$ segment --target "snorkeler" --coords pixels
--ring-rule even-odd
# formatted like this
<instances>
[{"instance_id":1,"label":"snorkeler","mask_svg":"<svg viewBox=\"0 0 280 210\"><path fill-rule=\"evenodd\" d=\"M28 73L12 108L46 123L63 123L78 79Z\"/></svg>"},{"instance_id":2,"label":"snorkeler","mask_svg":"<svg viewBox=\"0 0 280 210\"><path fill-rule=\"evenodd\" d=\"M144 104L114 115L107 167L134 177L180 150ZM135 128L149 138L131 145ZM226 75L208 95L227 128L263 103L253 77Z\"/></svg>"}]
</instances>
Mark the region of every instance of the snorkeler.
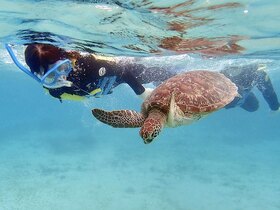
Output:
<instances>
[{"instance_id":1,"label":"snorkeler","mask_svg":"<svg viewBox=\"0 0 280 210\"><path fill-rule=\"evenodd\" d=\"M127 83L137 95L144 99L152 90L148 88L144 88L143 84L152 82L156 83L160 83L176 74L176 73L163 68L155 67L148 67L142 64L136 63L126 58L103 57L90 54L84 54L74 51L68 51L49 44L30 44L25 50L25 60L30 69L25 68L17 59L9 45L5 46L16 65L23 71L43 85L44 88L54 97L59 99L60 101L64 99L79 100L92 96L96 97L112 93L112 89L122 83ZM252 91L255 86L259 89L272 111L278 110L280 105L270 79L265 71L265 66L257 64L242 66L230 66L220 71L233 82L237 85L240 96L235 98L226 108L232 108L238 106L249 112L253 112L257 110L259 106L258 100Z\"/></svg>"},{"instance_id":2,"label":"snorkeler","mask_svg":"<svg viewBox=\"0 0 280 210\"><path fill-rule=\"evenodd\" d=\"M146 90L142 84L153 82L161 82L176 74L161 68L148 68L141 64L134 63L125 58L120 59L98 56L90 54L84 54L74 51L68 51L49 44L29 44L25 50L25 60L30 69L25 68L17 59L10 46L6 43L6 48L16 65L23 71L43 85L44 88L54 97L59 99L60 101L64 99L77 100L83 99L90 96L98 97L102 95L110 94L115 87L122 83L127 83L139 97L144 98L153 90L146 88Z\"/></svg>"},{"instance_id":3,"label":"snorkeler","mask_svg":"<svg viewBox=\"0 0 280 210\"><path fill-rule=\"evenodd\" d=\"M228 67L221 71L224 75L230 79L234 83L235 83L238 88L238 92L240 96L235 98L232 102L225 107L227 109L239 106L245 110L249 112L253 112L259 109L259 102L252 90L255 86L261 92L265 100L269 106L272 111L279 110L280 104L277 96L275 92L271 81L268 75L265 70L267 65L261 64L251 64L249 65L243 66L237 67L239 66L232 66Z\"/></svg>"}]
</instances>

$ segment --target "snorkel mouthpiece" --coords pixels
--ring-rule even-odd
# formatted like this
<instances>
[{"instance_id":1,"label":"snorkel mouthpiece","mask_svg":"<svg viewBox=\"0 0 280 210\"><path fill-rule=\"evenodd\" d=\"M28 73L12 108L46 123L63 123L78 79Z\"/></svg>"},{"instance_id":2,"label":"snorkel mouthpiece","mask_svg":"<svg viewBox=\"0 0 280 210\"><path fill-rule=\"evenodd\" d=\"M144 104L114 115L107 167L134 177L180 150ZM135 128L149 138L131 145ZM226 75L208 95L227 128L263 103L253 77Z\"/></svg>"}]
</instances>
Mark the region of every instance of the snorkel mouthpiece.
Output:
<instances>
[{"instance_id":1,"label":"snorkel mouthpiece","mask_svg":"<svg viewBox=\"0 0 280 210\"><path fill-rule=\"evenodd\" d=\"M43 86L49 89L54 89L64 87L70 87L74 84L70 81L66 80L63 79L56 82L56 83L51 85L43 84Z\"/></svg>"},{"instance_id":2,"label":"snorkel mouthpiece","mask_svg":"<svg viewBox=\"0 0 280 210\"><path fill-rule=\"evenodd\" d=\"M70 87L71 87L73 83L71 81L65 80L63 84L65 85L63 86Z\"/></svg>"}]
</instances>

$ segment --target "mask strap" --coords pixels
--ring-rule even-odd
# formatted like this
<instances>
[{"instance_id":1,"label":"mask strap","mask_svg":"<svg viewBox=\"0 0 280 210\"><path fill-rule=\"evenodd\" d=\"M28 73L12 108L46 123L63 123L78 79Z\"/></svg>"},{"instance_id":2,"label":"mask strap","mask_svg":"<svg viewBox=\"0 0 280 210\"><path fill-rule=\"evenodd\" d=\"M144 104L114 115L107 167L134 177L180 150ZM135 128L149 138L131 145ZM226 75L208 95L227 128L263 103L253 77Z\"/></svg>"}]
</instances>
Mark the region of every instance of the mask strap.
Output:
<instances>
[{"instance_id":1,"label":"mask strap","mask_svg":"<svg viewBox=\"0 0 280 210\"><path fill-rule=\"evenodd\" d=\"M5 47L13 61L20 70L21 70L37 81L40 83L41 83L41 80L37 77L29 70L26 68L19 62L14 53L12 50L12 48L8 45L10 44L5 44Z\"/></svg>"}]
</instances>

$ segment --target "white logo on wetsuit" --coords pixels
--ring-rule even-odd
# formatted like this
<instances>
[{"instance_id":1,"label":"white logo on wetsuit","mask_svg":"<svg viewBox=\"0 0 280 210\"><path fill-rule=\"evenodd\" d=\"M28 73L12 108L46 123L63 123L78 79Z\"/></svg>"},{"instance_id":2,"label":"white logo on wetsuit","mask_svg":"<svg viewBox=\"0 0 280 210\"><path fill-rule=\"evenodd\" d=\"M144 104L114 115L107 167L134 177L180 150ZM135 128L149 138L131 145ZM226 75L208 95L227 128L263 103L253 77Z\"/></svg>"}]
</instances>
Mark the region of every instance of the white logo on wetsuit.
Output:
<instances>
[{"instance_id":1,"label":"white logo on wetsuit","mask_svg":"<svg viewBox=\"0 0 280 210\"><path fill-rule=\"evenodd\" d=\"M106 73L106 68L104 67L102 67L100 68L98 74L99 72L99 76L104 76Z\"/></svg>"}]
</instances>

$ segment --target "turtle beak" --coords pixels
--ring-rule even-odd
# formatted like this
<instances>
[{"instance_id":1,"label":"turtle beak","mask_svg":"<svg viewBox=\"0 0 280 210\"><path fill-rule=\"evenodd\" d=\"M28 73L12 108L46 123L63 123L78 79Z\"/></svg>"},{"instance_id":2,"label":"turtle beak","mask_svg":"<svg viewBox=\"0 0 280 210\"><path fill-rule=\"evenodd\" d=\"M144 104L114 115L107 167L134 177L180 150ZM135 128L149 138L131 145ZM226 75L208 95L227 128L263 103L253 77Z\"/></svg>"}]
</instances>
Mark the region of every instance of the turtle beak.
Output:
<instances>
[{"instance_id":1,"label":"turtle beak","mask_svg":"<svg viewBox=\"0 0 280 210\"><path fill-rule=\"evenodd\" d=\"M146 138L142 137L145 144L148 144L152 142L153 140L154 139L148 138Z\"/></svg>"},{"instance_id":2,"label":"turtle beak","mask_svg":"<svg viewBox=\"0 0 280 210\"><path fill-rule=\"evenodd\" d=\"M153 130L155 131L147 130L146 129L142 127L139 133L140 133L140 135L142 138L145 144L147 144L151 143L154 139L154 138L158 136L159 132L159 130Z\"/></svg>"}]
</instances>

